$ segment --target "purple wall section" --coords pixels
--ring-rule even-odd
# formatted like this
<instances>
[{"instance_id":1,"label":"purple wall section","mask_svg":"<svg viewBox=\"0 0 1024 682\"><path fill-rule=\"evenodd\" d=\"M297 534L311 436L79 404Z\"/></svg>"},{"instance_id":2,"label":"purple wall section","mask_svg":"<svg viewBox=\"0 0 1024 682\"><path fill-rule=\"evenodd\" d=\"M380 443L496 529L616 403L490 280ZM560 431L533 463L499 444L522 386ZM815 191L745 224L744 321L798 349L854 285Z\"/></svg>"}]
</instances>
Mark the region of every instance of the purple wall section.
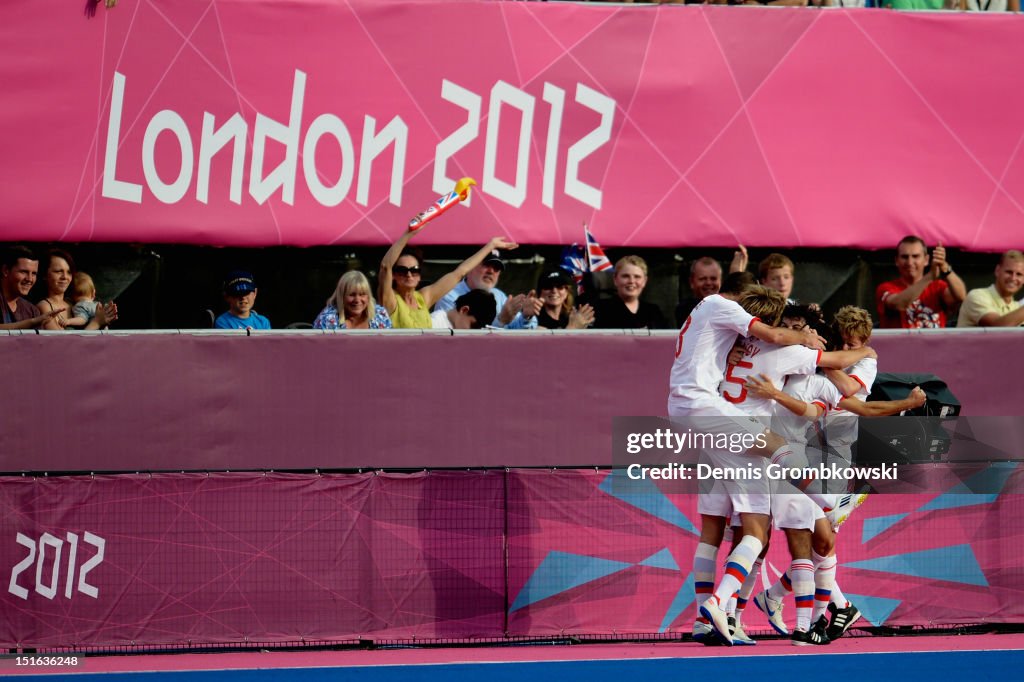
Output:
<instances>
[{"instance_id":1,"label":"purple wall section","mask_svg":"<svg viewBox=\"0 0 1024 682\"><path fill-rule=\"evenodd\" d=\"M581 466L609 464L612 416L663 415L675 335L498 333L430 334L273 333L252 336L197 333L19 334L0 335L5 384L16 389L0 392L0 471L93 471L472 467L481 466ZM876 332L881 371L935 373L947 381L969 415L1024 416L1022 333L1018 330L949 332Z\"/></svg>"},{"instance_id":2,"label":"purple wall section","mask_svg":"<svg viewBox=\"0 0 1024 682\"><path fill-rule=\"evenodd\" d=\"M0 566L6 567L0 594L0 646L97 646L414 639L688 632L694 609L692 558L696 537L695 497L666 493L652 482L615 481L607 470L516 467L608 464L612 416L662 414L675 335L575 334L239 334L0 335L7 390L0 392L0 471L233 470L229 473L130 473L90 476L0 476ZM842 528L840 583L874 626L1022 621L1024 529L999 521L1024 514L1024 481L1016 463L979 470L986 495L964 495L973 486L874 497ZM1022 415L1020 334L1010 332L879 333L875 341L884 371L932 372L946 379L970 415ZM485 466L513 469L347 474L234 473L236 469ZM788 565L779 541L763 573L770 580ZM766 625L752 613L753 630Z\"/></svg>"},{"instance_id":3,"label":"purple wall section","mask_svg":"<svg viewBox=\"0 0 1024 682\"><path fill-rule=\"evenodd\" d=\"M649 481L631 482L605 470L504 469L403 474L306 474L214 473L0 478L0 647L103 647L372 640L427 640L584 635L688 633L696 612L692 560L697 540L696 496L667 494ZM840 585L866 616L863 625L941 625L1024 622L1024 525L1004 522L1024 514L1024 477L1018 466L1002 465L980 471L996 494L964 495L954 488L913 495L874 495L844 524L838 543ZM774 580L789 564L784 541L777 535L761 577ZM763 616L752 607L744 621L749 631L768 631Z\"/></svg>"}]
</instances>

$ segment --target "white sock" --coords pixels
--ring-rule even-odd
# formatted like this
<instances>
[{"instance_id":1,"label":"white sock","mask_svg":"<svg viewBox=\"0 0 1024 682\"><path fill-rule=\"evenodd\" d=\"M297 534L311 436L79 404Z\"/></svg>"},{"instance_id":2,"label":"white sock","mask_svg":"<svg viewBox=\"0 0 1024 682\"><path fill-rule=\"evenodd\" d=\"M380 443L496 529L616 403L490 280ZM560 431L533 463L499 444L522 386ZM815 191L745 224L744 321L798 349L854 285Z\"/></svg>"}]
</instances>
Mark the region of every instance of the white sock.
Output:
<instances>
[{"instance_id":1,"label":"white sock","mask_svg":"<svg viewBox=\"0 0 1024 682\"><path fill-rule=\"evenodd\" d=\"M714 593L720 604L724 604L733 594L738 591L760 553L763 547L761 541L751 535L743 536L743 538L726 560L726 572Z\"/></svg>"}]
</instances>

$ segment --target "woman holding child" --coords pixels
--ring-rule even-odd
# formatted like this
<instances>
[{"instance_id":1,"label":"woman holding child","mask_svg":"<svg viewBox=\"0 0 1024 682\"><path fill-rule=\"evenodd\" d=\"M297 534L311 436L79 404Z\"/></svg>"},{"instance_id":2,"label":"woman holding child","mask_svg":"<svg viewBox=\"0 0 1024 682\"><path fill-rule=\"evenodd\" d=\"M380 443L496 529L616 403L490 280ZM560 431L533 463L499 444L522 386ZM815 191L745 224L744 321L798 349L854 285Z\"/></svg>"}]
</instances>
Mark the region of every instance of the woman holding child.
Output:
<instances>
[{"instance_id":1,"label":"woman holding child","mask_svg":"<svg viewBox=\"0 0 1024 682\"><path fill-rule=\"evenodd\" d=\"M46 322L41 329L58 330L73 328L93 330L105 328L111 322L117 319L117 309L114 303L95 305L95 289L89 276L84 273L76 272L73 258L65 251L54 249L46 254L41 263L43 276L47 291L47 296L36 304L41 313L46 313L59 309L65 310ZM75 300L69 300L68 291L73 282L75 286L71 292Z\"/></svg>"}]
</instances>

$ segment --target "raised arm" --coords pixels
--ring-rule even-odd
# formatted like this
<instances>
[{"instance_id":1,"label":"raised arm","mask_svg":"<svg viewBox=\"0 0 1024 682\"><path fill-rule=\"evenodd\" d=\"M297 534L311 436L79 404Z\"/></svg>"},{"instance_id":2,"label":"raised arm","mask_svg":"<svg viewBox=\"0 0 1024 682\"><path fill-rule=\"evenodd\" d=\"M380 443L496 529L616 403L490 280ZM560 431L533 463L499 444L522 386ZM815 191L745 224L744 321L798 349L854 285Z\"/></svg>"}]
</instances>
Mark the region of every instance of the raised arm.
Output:
<instances>
[{"instance_id":1,"label":"raised arm","mask_svg":"<svg viewBox=\"0 0 1024 682\"><path fill-rule=\"evenodd\" d=\"M787 394L774 386L769 377L761 373L760 378L752 376L747 379L746 386L750 392L760 397L773 400L794 414L803 417L809 421L815 421L824 413L824 409L817 403L807 403Z\"/></svg>"},{"instance_id":2,"label":"raised arm","mask_svg":"<svg viewBox=\"0 0 1024 682\"><path fill-rule=\"evenodd\" d=\"M839 407L859 416L888 416L898 414L906 410L918 408L926 402L926 395L923 390L915 386L907 398L893 401L877 401L865 402L853 397L845 398L839 402Z\"/></svg>"},{"instance_id":3,"label":"raised arm","mask_svg":"<svg viewBox=\"0 0 1024 682\"><path fill-rule=\"evenodd\" d=\"M826 368L824 374L832 384L833 383L843 396L851 396L857 393L863 387L858 381L840 369Z\"/></svg>"},{"instance_id":4,"label":"raised arm","mask_svg":"<svg viewBox=\"0 0 1024 682\"><path fill-rule=\"evenodd\" d=\"M517 248L517 244L503 237L499 236L493 238L476 253L462 262L453 270L430 285L420 290L428 308L442 298L462 280L469 272L483 261L492 250L496 249L509 250Z\"/></svg>"},{"instance_id":5,"label":"raised arm","mask_svg":"<svg viewBox=\"0 0 1024 682\"><path fill-rule=\"evenodd\" d=\"M743 244L738 244L729 268L729 273L742 272L746 270L748 266L749 258L747 251Z\"/></svg>"},{"instance_id":6,"label":"raised arm","mask_svg":"<svg viewBox=\"0 0 1024 682\"><path fill-rule=\"evenodd\" d=\"M393 279L393 267L414 233L407 230L391 246L382 259L378 274L378 288L377 297L383 307L390 313L394 313L397 307L397 303L392 285Z\"/></svg>"},{"instance_id":7,"label":"raised arm","mask_svg":"<svg viewBox=\"0 0 1024 682\"><path fill-rule=\"evenodd\" d=\"M877 353L869 347L865 346L858 349L841 351L823 352L820 357L817 365L822 368L841 369L848 367L865 358L868 357L877 359Z\"/></svg>"},{"instance_id":8,"label":"raised arm","mask_svg":"<svg viewBox=\"0 0 1024 682\"><path fill-rule=\"evenodd\" d=\"M900 311L906 310L912 302L920 297L924 290L934 279L932 270L929 270L919 281L909 286L901 292L891 294L884 298L884 305L888 308Z\"/></svg>"},{"instance_id":9,"label":"raised arm","mask_svg":"<svg viewBox=\"0 0 1024 682\"><path fill-rule=\"evenodd\" d=\"M753 336L767 342L782 346L795 345L803 345L816 350L824 350L826 342L812 329L807 326L802 332L779 327L772 327L758 320L751 325L749 332Z\"/></svg>"}]
</instances>

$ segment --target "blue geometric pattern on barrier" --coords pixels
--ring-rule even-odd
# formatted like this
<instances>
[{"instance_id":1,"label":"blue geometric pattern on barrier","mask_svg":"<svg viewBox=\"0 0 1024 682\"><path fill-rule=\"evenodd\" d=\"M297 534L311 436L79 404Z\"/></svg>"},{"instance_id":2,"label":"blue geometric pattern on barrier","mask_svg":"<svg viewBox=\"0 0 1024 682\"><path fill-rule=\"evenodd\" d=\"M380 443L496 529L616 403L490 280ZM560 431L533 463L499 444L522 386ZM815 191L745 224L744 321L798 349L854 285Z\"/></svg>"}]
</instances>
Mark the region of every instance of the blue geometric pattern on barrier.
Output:
<instances>
[{"instance_id":1,"label":"blue geometric pattern on barrier","mask_svg":"<svg viewBox=\"0 0 1024 682\"><path fill-rule=\"evenodd\" d=\"M862 534L862 545L891 527L898 523L909 515L908 513L897 514L865 519L863 523Z\"/></svg>"},{"instance_id":2,"label":"blue geometric pattern on barrier","mask_svg":"<svg viewBox=\"0 0 1024 682\"><path fill-rule=\"evenodd\" d=\"M517 596L509 611L513 612L528 605L566 591L578 586L635 566L630 563L556 551L551 551L536 569Z\"/></svg>"},{"instance_id":3,"label":"blue geometric pattern on barrier","mask_svg":"<svg viewBox=\"0 0 1024 682\"><path fill-rule=\"evenodd\" d=\"M981 586L989 586L969 543L953 546L845 563L846 567L891 573L899 575L925 578Z\"/></svg>"},{"instance_id":4,"label":"blue geometric pattern on barrier","mask_svg":"<svg viewBox=\"0 0 1024 682\"><path fill-rule=\"evenodd\" d=\"M680 569L677 563L669 550L665 548L645 559L639 565L648 567L659 568L675 571L679 571Z\"/></svg>"},{"instance_id":5,"label":"blue geometric pattern on barrier","mask_svg":"<svg viewBox=\"0 0 1024 682\"><path fill-rule=\"evenodd\" d=\"M695 596L694 577L692 572L687 576L669 607L664 617L658 632L664 634L679 615L683 613L688 606L695 601Z\"/></svg>"},{"instance_id":6,"label":"blue geometric pattern on barrier","mask_svg":"<svg viewBox=\"0 0 1024 682\"><path fill-rule=\"evenodd\" d=\"M694 534L698 534L696 527L661 491L653 482L647 479L634 480L628 477L625 470L615 468L604 480L598 488L603 492L659 519Z\"/></svg>"},{"instance_id":7,"label":"blue geometric pattern on barrier","mask_svg":"<svg viewBox=\"0 0 1024 682\"><path fill-rule=\"evenodd\" d=\"M867 596L847 593L846 598L858 608L868 622L874 626L882 626L888 618L901 602L901 600Z\"/></svg>"},{"instance_id":8,"label":"blue geometric pattern on barrier","mask_svg":"<svg viewBox=\"0 0 1024 682\"><path fill-rule=\"evenodd\" d=\"M942 494L921 507L918 511L928 511L948 509L991 503L996 500L1010 475L1016 470L1016 462L997 462ZM994 491L995 492L975 493L976 490Z\"/></svg>"}]
</instances>

